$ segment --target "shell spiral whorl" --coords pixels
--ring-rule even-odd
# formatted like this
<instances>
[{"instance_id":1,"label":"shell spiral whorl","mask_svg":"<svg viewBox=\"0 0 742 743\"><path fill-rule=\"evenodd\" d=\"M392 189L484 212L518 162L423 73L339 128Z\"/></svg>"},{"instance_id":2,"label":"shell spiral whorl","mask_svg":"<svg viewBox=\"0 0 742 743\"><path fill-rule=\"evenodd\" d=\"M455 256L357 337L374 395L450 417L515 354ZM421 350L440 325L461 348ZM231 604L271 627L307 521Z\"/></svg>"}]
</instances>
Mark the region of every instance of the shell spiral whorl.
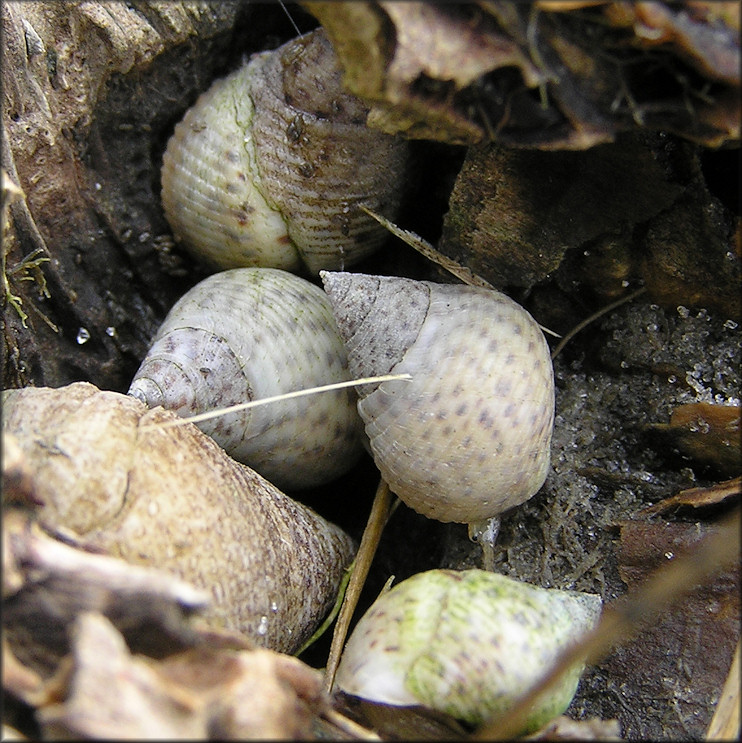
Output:
<instances>
[{"instance_id":1,"label":"shell spiral whorl","mask_svg":"<svg viewBox=\"0 0 742 743\"><path fill-rule=\"evenodd\" d=\"M215 273L195 286L174 305L155 337L128 391L150 407L160 405L185 416L300 389L349 379L346 353L325 294L310 282L278 269L244 268ZM331 480L350 469L360 453L362 430L353 391L341 390L280 402L230 414L197 424L234 458L252 467L280 488L307 488Z\"/></svg>"},{"instance_id":2,"label":"shell spiral whorl","mask_svg":"<svg viewBox=\"0 0 742 743\"><path fill-rule=\"evenodd\" d=\"M269 266L297 272L303 264L314 274L323 268L339 269L353 264L380 246L387 236L383 227L357 207L362 204L393 219L401 197L407 158L407 142L365 127L366 109L360 101L342 90L339 62L324 32L320 28L273 51L254 55L245 66L211 86L178 124L163 158L162 195L163 208L175 235L190 252L214 267Z\"/></svg>"},{"instance_id":3,"label":"shell spiral whorl","mask_svg":"<svg viewBox=\"0 0 742 743\"><path fill-rule=\"evenodd\" d=\"M351 373L355 377L392 372L412 374L409 382L388 382L359 389L359 408L376 464L394 492L408 505L423 514L439 520L469 523L486 520L530 498L542 485L548 472L554 413L553 371L546 342L534 319L510 298L496 291L460 285L443 285L402 278L324 272L320 273L347 346Z\"/></svg>"}]
</instances>

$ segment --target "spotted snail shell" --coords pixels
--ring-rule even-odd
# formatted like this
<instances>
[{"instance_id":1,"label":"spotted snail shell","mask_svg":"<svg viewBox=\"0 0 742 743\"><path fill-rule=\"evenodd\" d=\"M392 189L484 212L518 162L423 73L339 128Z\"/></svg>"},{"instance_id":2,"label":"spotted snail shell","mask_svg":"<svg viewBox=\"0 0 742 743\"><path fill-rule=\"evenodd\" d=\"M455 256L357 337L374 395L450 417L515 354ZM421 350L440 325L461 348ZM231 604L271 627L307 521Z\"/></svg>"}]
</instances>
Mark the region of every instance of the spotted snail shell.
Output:
<instances>
[{"instance_id":1,"label":"spotted snail shell","mask_svg":"<svg viewBox=\"0 0 742 743\"><path fill-rule=\"evenodd\" d=\"M214 267L269 266L297 272L304 263L314 274L322 268L343 269L374 251L388 237L383 227L357 207L361 204L392 219L401 197L407 154L407 142L365 127L367 108L356 98L344 92L341 85L342 72L331 45L321 28L272 51L253 55L249 62L231 75L214 83L179 122L164 154L162 173L162 204L176 238L197 257Z\"/></svg>"},{"instance_id":2,"label":"spotted snail shell","mask_svg":"<svg viewBox=\"0 0 742 743\"><path fill-rule=\"evenodd\" d=\"M603 606L599 595L542 588L487 571L431 570L411 577L380 596L356 626L346 646L336 676L336 686L345 692L371 701L398 706L423 705L476 725L496 714L505 714L554 665L562 651L596 626ZM576 690L583 664L577 662L551 692L530 708L522 733L537 729L567 708Z\"/></svg>"},{"instance_id":3,"label":"spotted snail shell","mask_svg":"<svg viewBox=\"0 0 742 743\"><path fill-rule=\"evenodd\" d=\"M347 356L325 293L309 282L285 271L263 268L243 268L216 273L196 285L175 304L160 328L128 391L150 407L161 405L184 417L251 400L349 379ZM304 488L327 482L351 468L361 451L362 425L356 410L354 392L344 389L265 405L201 422L197 425L237 460L249 465L280 488Z\"/></svg>"},{"instance_id":4,"label":"spotted snail shell","mask_svg":"<svg viewBox=\"0 0 742 743\"><path fill-rule=\"evenodd\" d=\"M320 273L348 351L351 374L360 377L391 372L411 374L412 381L394 381L360 388L358 408L364 422L374 460L393 491L413 509L433 519L466 523L483 521L527 500L539 490L548 472L554 413L553 371L546 340L534 319L511 299L497 291L459 285L444 285L402 278L324 272Z\"/></svg>"}]
</instances>

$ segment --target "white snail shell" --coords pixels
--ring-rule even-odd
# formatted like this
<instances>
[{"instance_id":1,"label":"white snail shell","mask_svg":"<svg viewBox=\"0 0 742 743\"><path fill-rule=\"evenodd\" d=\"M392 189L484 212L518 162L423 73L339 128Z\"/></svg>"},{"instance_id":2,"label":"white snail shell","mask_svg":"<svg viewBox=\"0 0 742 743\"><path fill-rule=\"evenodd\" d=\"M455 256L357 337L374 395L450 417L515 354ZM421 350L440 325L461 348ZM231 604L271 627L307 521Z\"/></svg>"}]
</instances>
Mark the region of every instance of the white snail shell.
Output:
<instances>
[{"instance_id":1,"label":"white snail shell","mask_svg":"<svg viewBox=\"0 0 742 743\"><path fill-rule=\"evenodd\" d=\"M269 52L254 55L248 63L206 91L176 127L163 158L161 203L176 238L191 252L213 267L267 266L297 271L303 263L312 271L350 266L377 248L388 237L383 227L357 207L362 204L393 219L402 193L407 155L407 142L365 127L367 108L341 87L342 70L323 30L319 29Z\"/></svg>"},{"instance_id":2,"label":"white snail shell","mask_svg":"<svg viewBox=\"0 0 742 743\"><path fill-rule=\"evenodd\" d=\"M602 605L599 595L541 588L483 570L431 570L411 577L380 596L356 626L346 646L336 676L336 687L345 692L374 702L400 706L421 705L476 724L511 708L521 696L546 674L564 649L596 625ZM582 666L577 664L564 678L561 685L529 713L525 732L536 729L567 709L577 687Z\"/></svg>"},{"instance_id":3,"label":"white snail shell","mask_svg":"<svg viewBox=\"0 0 742 743\"><path fill-rule=\"evenodd\" d=\"M128 391L150 407L160 405L184 417L265 397L350 379L346 353L325 293L309 282L285 271L265 268L243 268L216 273L196 285L175 304L160 328ZM348 470L361 452L362 425L356 410L354 392L344 389L265 405L201 422L197 425L237 460L247 464L282 489L303 488L327 482Z\"/></svg>"},{"instance_id":4,"label":"white snail shell","mask_svg":"<svg viewBox=\"0 0 742 743\"><path fill-rule=\"evenodd\" d=\"M356 377L387 373L410 373L412 381L394 381L360 388L358 408L364 422L374 460L392 490L409 506L432 519L468 523L483 521L527 500L539 490L547 475L554 415L553 370L546 341L535 320L513 300L496 291L460 285L444 285L395 277L322 272L321 276L347 347L351 373Z\"/></svg>"}]
</instances>

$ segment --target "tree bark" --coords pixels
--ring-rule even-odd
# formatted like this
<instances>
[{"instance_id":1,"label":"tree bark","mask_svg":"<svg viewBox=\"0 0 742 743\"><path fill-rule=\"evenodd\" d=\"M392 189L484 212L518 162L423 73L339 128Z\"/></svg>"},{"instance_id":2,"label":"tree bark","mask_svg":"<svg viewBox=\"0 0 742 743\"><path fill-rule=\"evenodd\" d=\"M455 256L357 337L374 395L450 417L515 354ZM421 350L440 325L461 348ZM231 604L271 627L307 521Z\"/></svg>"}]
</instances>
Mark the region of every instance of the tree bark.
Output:
<instances>
[{"instance_id":1,"label":"tree bark","mask_svg":"<svg viewBox=\"0 0 742 743\"><path fill-rule=\"evenodd\" d=\"M171 2L99 3L4 3L2 13L5 54L3 69L3 193L11 180L22 192L8 207L3 226L5 271L9 296L3 310L3 386L60 386L76 380L90 381L102 388L124 392L160 321L175 299L199 278L199 269L173 246L159 204L159 171L161 154L173 126L214 77L238 63L242 55L282 41L272 30L289 37L294 32L279 7L252 6L236 1L218 3ZM246 24L255 13L263 14L260 24Z\"/></svg>"}]
</instances>

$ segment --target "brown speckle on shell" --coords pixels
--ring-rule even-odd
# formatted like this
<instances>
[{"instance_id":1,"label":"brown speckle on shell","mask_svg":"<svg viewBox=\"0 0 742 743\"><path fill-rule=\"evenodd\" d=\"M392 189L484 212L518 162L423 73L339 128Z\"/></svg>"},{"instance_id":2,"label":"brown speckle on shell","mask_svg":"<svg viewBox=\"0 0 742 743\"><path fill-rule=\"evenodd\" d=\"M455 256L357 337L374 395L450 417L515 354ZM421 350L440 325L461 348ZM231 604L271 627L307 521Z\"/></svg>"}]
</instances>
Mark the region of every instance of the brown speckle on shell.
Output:
<instances>
[{"instance_id":1,"label":"brown speckle on shell","mask_svg":"<svg viewBox=\"0 0 742 743\"><path fill-rule=\"evenodd\" d=\"M400 278L324 272L320 273L347 346L351 371L356 377L387 373L410 373L412 381L365 385L359 392L359 406L376 464L394 492L409 506L437 520L468 523L486 520L530 498L541 487L548 472L554 412L554 383L548 347L537 324L525 310L500 292L466 286L443 285Z\"/></svg>"}]
</instances>

